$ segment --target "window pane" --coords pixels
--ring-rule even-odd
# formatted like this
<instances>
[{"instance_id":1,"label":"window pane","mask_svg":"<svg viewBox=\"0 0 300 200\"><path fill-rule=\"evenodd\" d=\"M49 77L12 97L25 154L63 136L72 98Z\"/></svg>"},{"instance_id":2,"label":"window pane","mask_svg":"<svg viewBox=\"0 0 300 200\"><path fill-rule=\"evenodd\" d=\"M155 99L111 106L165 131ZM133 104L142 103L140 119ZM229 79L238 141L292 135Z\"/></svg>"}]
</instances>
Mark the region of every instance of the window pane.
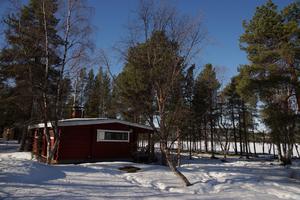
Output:
<instances>
[{"instance_id":1,"label":"window pane","mask_svg":"<svg viewBox=\"0 0 300 200\"><path fill-rule=\"evenodd\" d=\"M104 140L105 132L100 130L97 130L97 143L99 141L103 141Z\"/></svg>"},{"instance_id":2,"label":"window pane","mask_svg":"<svg viewBox=\"0 0 300 200\"><path fill-rule=\"evenodd\" d=\"M128 140L128 133L126 132L105 132L105 140Z\"/></svg>"}]
</instances>

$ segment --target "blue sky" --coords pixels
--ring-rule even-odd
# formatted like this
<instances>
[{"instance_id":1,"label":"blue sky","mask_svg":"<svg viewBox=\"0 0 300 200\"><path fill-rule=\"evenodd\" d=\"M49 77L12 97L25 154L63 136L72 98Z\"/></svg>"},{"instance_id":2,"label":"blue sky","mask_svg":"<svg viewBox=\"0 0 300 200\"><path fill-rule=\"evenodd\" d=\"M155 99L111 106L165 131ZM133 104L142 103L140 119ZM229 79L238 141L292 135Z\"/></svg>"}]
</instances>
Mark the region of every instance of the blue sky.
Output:
<instances>
[{"instance_id":1,"label":"blue sky","mask_svg":"<svg viewBox=\"0 0 300 200\"><path fill-rule=\"evenodd\" d=\"M237 67L241 64L247 64L247 59L246 54L240 50L238 38L243 32L242 21L250 19L253 15L257 6L264 4L266 0L171 0L170 2L177 7L180 12L187 14L196 15L200 13L203 15L203 22L208 32L210 42L203 50L198 59L196 59L196 64L200 67L206 63L210 63L221 68L222 72L220 78L224 79L224 83L228 81L236 72ZM98 47L109 49L114 44L122 38L126 32L125 26L132 15L133 10L138 6L138 0L111 0L107 1L101 0L89 0L90 4L95 7L95 13L93 19L93 24L97 26L96 34L96 38L95 42ZM281 8L292 2L288 0L275 0L274 2ZM120 66L117 65L112 69L116 72L120 71Z\"/></svg>"},{"instance_id":2,"label":"blue sky","mask_svg":"<svg viewBox=\"0 0 300 200\"><path fill-rule=\"evenodd\" d=\"M221 68L222 72L219 76L225 84L235 74L238 65L247 63L246 54L239 49L239 37L243 32L242 21L251 19L255 11L256 7L267 2L264 0L170 0L170 3L176 6L179 11L186 14L197 15L200 13L203 15L203 22L210 38L210 42L195 61L199 68L206 63L210 63ZM93 38L96 47L106 49L111 56L116 54L111 48L127 34L125 26L127 25L135 10L138 4L139 0L88 0L90 6L94 7L94 11L92 23L95 28L95 32ZM281 8L292 2L292 0L273 0ZM119 73L122 67L122 63L113 62L115 65L111 68L114 73ZM8 3L0 2L0 14L4 13ZM111 59L116 59L116 56Z\"/></svg>"}]
</instances>

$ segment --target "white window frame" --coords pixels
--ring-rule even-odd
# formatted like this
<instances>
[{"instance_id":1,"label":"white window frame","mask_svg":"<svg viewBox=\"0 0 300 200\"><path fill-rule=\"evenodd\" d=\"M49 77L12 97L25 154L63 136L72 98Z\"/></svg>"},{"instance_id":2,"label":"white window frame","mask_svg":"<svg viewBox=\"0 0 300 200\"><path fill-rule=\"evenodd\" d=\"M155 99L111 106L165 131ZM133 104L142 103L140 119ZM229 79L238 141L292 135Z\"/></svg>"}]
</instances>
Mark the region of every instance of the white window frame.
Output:
<instances>
[{"instance_id":1,"label":"white window frame","mask_svg":"<svg viewBox=\"0 0 300 200\"><path fill-rule=\"evenodd\" d=\"M97 129L97 134L96 141L99 142L125 142L129 143L130 139L130 134L132 131L115 130L102 129ZM128 137L127 138L129 139L125 140L109 140L101 139L99 135L100 133L104 133L104 139L105 137L105 132L123 133L127 133Z\"/></svg>"}]
</instances>

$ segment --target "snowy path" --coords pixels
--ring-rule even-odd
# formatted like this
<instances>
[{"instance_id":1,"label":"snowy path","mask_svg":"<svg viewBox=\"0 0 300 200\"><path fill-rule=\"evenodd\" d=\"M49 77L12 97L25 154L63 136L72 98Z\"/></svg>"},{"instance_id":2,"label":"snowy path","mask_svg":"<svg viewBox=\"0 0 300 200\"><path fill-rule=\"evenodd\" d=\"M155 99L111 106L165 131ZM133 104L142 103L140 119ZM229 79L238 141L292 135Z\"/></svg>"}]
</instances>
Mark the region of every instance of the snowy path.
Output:
<instances>
[{"instance_id":1,"label":"snowy path","mask_svg":"<svg viewBox=\"0 0 300 200\"><path fill-rule=\"evenodd\" d=\"M12 152L11 148L5 153L0 153L0 199L37 199L41 200L64 199L157 199L250 199L291 199L300 200L300 161L296 162L291 168L286 168L279 165L275 162L265 161L246 161L235 158L230 158L228 162L224 163L219 160L213 160L206 158L196 158L192 160L186 160L180 169L188 178L194 184L189 187L182 187L181 182L165 167L157 165L148 165L125 162L108 162L88 163L76 165L55 165L49 166L31 159L31 153ZM125 173L117 169L126 165L133 165L142 169L135 173Z\"/></svg>"}]
</instances>

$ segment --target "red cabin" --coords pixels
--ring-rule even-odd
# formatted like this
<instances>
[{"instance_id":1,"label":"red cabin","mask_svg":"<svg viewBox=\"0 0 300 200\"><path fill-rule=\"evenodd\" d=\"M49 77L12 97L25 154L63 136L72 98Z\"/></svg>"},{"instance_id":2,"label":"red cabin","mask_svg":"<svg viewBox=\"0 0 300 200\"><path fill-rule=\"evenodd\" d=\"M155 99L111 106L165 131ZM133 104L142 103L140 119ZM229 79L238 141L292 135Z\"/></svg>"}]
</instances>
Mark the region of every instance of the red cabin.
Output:
<instances>
[{"instance_id":1,"label":"red cabin","mask_svg":"<svg viewBox=\"0 0 300 200\"><path fill-rule=\"evenodd\" d=\"M139 138L147 139L148 147L150 147L150 140L153 129L149 126L129 122L115 119L99 118L72 118L74 119L59 120L59 129L60 141L53 160L54 163L68 163L92 161L105 160L132 160L137 155ZM44 134L44 124L42 123L28 127L33 137L33 146L32 150L35 155L41 158L46 158L47 151L46 150L46 139ZM51 139L51 145L54 145L54 139L53 130L51 130L51 124L49 123Z\"/></svg>"}]
</instances>

